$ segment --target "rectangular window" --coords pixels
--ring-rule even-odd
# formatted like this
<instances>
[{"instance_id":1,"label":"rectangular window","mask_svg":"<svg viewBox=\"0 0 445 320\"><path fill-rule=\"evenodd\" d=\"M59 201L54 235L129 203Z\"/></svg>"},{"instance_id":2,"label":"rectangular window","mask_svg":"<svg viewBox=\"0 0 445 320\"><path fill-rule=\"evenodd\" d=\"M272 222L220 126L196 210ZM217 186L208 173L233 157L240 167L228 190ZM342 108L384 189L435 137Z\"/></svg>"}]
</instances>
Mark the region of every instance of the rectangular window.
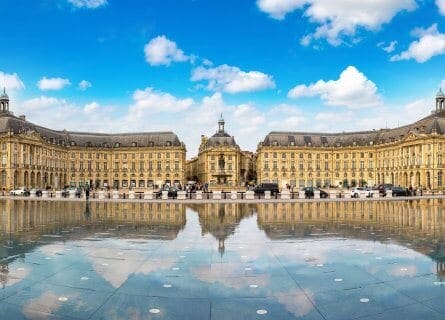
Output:
<instances>
[{"instance_id":1,"label":"rectangular window","mask_svg":"<svg viewBox=\"0 0 445 320\"><path fill-rule=\"evenodd\" d=\"M103 167L105 171L108 170L107 167L107 162L104 162Z\"/></svg>"},{"instance_id":2,"label":"rectangular window","mask_svg":"<svg viewBox=\"0 0 445 320\"><path fill-rule=\"evenodd\" d=\"M175 161L175 170L179 170L179 161Z\"/></svg>"}]
</instances>

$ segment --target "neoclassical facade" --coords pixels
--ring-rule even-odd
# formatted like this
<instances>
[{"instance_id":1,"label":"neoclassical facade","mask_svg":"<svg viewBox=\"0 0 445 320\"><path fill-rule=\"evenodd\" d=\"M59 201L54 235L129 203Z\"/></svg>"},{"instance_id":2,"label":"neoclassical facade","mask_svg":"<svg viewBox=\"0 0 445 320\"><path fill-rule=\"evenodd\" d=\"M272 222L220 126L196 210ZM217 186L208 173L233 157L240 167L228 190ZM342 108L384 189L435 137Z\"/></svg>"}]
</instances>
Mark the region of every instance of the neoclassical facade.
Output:
<instances>
[{"instance_id":1,"label":"neoclassical facade","mask_svg":"<svg viewBox=\"0 0 445 320\"><path fill-rule=\"evenodd\" d=\"M201 142L198 155L187 162L187 176L189 180L196 180L202 184L207 183L213 188L218 188L244 186L249 180L255 171L254 166L254 154L246 151L242 151L233 137L224 130L225 122L222 115L218 122L218 131L210 137L201 136Z\"/></svg>"},{"instance_id":2,"label":"neoclassical facade","mask_svg":"<svg viewBox=\"0 0 445 320\"><path fill-rule=\"evenodd\" d=\"M25 116L16 117L9 110L9 97L4 91L0 98L0 189L10 190L19 187L34 187L59 189L69 185L74 186L82 186L87 184L95 188L126 188L141 189L168 183L185 183L185 169L186 149L184 145L173 132L155 132L111 134L59 131L46 128L36 125L26 120Z\"/></svg>"},{"instance_id":3,"label":"neoclassical facade","mask_svg":"<svg viewBox=\"0 0 445 320\"><path fill-rule=\"evenodd\" d=\"M257 182L277 182L282 188L287 184L299 187L310 186L345 186L366 185L370 186L386 183L408 187L422 187L430 189L444 189L443 175L445 171L443 159L445 148L445 94L440 90L436 97L436 109L429 115L412 124L392 129L385 129L359 132L339 133L281 132L270 132L258 146L257 153Z\"/></svg>"}]
</instances>

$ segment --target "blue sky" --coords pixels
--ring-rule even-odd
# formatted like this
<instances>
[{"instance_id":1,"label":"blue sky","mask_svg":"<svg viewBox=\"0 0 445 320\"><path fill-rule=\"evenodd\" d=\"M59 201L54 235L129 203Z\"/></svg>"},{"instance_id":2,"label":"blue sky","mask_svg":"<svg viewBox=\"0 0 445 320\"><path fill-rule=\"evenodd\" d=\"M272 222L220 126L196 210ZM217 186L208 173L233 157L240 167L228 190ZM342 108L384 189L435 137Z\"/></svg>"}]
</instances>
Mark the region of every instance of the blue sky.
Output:
<instances>
[{"instance_id":1,"label":"blue sky","mask_svg":"<svg viewBox=\"0 0 445 320\"><path fill-rule=\"evenodd\" d=\"M16 114L26 114L30 121L57 129L109 132L171 130L177 133L188 147L188 158L196 155L201 134L211 135L215 132L218 116L222 111L227 123L226 127L243 149L255 151L257 143L270 131L340 131L376 129L406 124L428 114L434 105L434 96L445 77L445 0L243 0L181 0L146 1L98 0L0 0L4 17L1 21L0 85L5 86L11 97L11 109Z\"/></svg>"}]
</instances>

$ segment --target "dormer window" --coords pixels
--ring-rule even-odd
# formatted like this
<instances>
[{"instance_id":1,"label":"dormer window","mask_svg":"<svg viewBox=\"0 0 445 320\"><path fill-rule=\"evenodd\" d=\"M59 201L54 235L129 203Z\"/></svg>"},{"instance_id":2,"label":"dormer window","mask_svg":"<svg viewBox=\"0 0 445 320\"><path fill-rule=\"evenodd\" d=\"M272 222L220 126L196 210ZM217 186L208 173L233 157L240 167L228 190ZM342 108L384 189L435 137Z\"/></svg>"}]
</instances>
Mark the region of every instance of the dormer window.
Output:
<instances>
[{"instance_id":1,"label":"dormer window","mask_svg":"<svg viewBox=\"0 0 445 320\"><path fill-rule=\"evenodd\" d=\"M356 141L353 141L353 146L356 146L357 145Z\"/></svg>"},{"instance_id":2,"label":"dormer window","mask_svg":"<svg viewBox=\"0 0 445 320\"><path fill-rule=\"evenodd\" d=\"M70 143L70 146L76 146L76 142L74 141L70 141L69 145Z\"/></svg>"},{"instance_id":3,"label":"dormer window","mask_svg":"<svg viewBox=\"0 0 445 320\"><path fill-rule=\"evenodd\" d=\"M373 141L369 141L369 145L373 146L371 145L373 145Z\"/></svg>"},{"instance_id":4,"label":"dormer window","mask_svg":"<svg viewBox=\"0 0 445 320\"><path fill-rule=\"evenodd\" d=\"M119 142L115 142L114 147L118 148L119 146L120 148L120 143Z\"/></svg>"},{"instance_id":5,"label":"dormer window","mask_svg":"<svg viewBox=\"0 0 445 320\"><path fill-rule=\"evenodd\" d=\"M148 147L154 147L154 142L152 141L150 141L148 145L150 146Z\"/></svg>"},{"instance_id":6,"label":"dormer window","mask_svg":"<svg viewBox=\"0 0 445 320\"><path fill-rule=\"evenodd\" d=\"M341 145L340 141L339 143L338 141L336 144L337 147L340 147Z\"/></svg>"},{"instance_id":7,"label":"dormer window","mask_svg":"<svg viewBox=\"0 0 445 320\"><path fill-rule=\"evenodd\" d=\"M272 144L274 146L278 146L278 142L277 141L273 141Z\"/></svg>"},{"instance_id":8,"label":"dormer window","mask_svg":"<svg viewBox=\"0 0 445 320\"><path fill-rule=\"evenodd\" d=\"M105 141L102 145L104 148L108 148L108 145Z\"/></svg>"},{"instance_id":9,"label":"dormer window","mask_svg":"<svg viewBox=\"0 0 445 320\"><path fill-rule=\"evenodd\" d=\"M171 146L172 145L171 141L166 141L166 146Z\"/></svg>"},{"instance_id":10,"label":"dormer window","mask_svg":"<svg viewBox=\"0 0 445 320\"><path fill-rule=\"evenodd\" d=\"M137 142L132 142L132 147L137 147Z\"/></svg>"},{"instance_id":11,"label":"dormer window","mask_svg":"<svg viewBox=\"0 0 445 320\"><path fill-rule=\"evenodd\" d=\"M295 146L295 142L293 141L291 141L290 144L290 146Z\"/></svg>"}]
</instances>

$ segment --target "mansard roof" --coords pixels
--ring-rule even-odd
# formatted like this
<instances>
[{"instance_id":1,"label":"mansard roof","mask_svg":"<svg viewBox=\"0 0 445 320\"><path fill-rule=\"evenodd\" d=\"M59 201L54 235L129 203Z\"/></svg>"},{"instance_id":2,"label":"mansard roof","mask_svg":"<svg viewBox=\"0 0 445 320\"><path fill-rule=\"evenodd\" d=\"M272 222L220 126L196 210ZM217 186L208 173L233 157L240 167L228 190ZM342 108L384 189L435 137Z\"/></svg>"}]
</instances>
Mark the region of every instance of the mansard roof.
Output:
<instances>
[{"instance_id":1,"label":"mansard roof","mask_svg":"<svg viewBox=\"0 0 445 320\"><path fill-rule=\"evenodd\" d=\"M299 146L330 147L350 146L361 145L361 146L392 142L402 139L411 133L416 134L429 134L434 133L441 134L445 134L445 111L432 113L432 114L412 124L407 125L391 129L384 129L368 131L333 133L294 132L270 132L265 138L262 143L263 146Z\"/></svg>"},{"instance_id":2,"label":"mansard roof","mask_svg":"<svg viewBox=\"0 0 445 320\"><path fill-rule=\"evenodd\" d=\"M176 134L172 132L153 132L131 133L114 133L110 134L104 133L78 132L64 130L62 131L54 130L37 125L9 113L0 115L0 133L13 132L13 133L36 132L44 139L54 143L74 146L91 147L148 147L171 146L181 146L182 144Z\"/></svg>"}]
</instances>

